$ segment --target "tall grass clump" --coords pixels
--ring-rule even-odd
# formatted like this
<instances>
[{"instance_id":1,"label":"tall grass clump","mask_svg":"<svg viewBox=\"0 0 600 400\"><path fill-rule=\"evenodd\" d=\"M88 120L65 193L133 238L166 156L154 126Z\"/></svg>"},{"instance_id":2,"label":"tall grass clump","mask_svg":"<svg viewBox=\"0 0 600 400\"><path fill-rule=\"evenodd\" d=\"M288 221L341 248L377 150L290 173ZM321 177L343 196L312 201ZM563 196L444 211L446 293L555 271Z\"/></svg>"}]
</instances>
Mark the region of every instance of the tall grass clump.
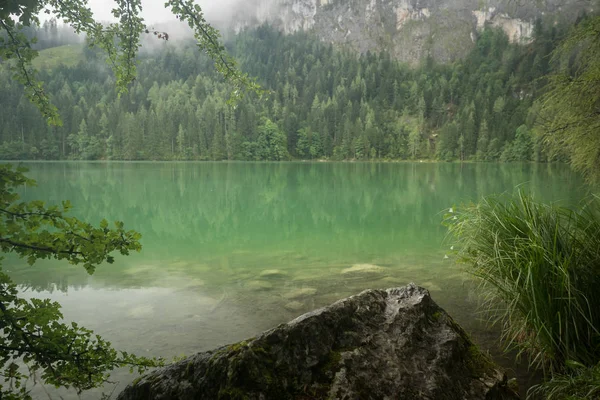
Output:
<instances>
[{"instance_id":1,"label":"tall grass clump","mask_svg":"<svg viewBox=\"0 0 600 400\"><path fill-rule=\"evenodd\" d=\"M530 390L530 397L548 400L577 400L581 399L590 400L595 400L600 399L600 363L592 367L587 367L574 363L568 363L570 364L568 373L555 374L552 379L547 382L537 385Z\"/></svg>"},{"instance_id":2,"label":"tall grass clump","mask_svg":"<svg viewBox=\"0 0 600 400\"><path fill-rule=\"evenodd\" d=\"M480 203L464 206L448 214L446 218L450 232L457 241L456 246L459 260L465 264L468 272L479 280L484 296L484 307L493 323L500 325L505 343L529 355L531 364L558 378L560 373L568 373L570 363L592 368L600 362L600 200L593 198L577 211L555 205L539 203L521 191L513 196L484 198Z\"/></svg>"}]
</instances>

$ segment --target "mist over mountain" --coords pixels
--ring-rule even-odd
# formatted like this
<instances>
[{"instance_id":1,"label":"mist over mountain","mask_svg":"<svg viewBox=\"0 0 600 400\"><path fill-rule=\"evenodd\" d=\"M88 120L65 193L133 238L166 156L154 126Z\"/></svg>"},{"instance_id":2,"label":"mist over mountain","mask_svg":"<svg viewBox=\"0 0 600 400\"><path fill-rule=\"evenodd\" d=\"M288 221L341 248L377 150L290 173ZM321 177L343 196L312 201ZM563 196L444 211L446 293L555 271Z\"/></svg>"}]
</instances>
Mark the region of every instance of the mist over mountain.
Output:
<instances>
[{"instance_id":1,"label":"mist over mountain","mask_svg":"<svg viewBox=\"0 0 600 400\"><path fill-rule=\"evenodd\" d=\"M536 20L549 24L571 23L585 12L594 12L598 4L597 0L556 0L534 1L499 0L342 0L230 0L222 4L206 4L205 9L208 18L222 28L232 28L238 32L247 27L253 27L266 22L287 33L295 32L299 30L312 31L323 41L343 45L362 53L371 50L386 50L399 60L415 63L429 56L438 61L445 62L464 57L472 48L478 36L486 25L502 28L512 42L525 43L531 41Z\"/></svg>"},{"instance_id":2,"label":"mist over mountain","mask_svg":"<svg viewBox=\"0 0 600 400\"><path fill-rule=\"evenodd\" d=\"M415 65L429 56L439 62L448 62L465 57L473 47L478 37L486 26L499 27L505 32L511 42L525 44L531 42L536 22L548 25L571 24L585 13L592 13L599 9L600 0L224 0L220 1L198 0L206 19L221 30L224 35L267 23L288 34L302 30L313 33L323 42L341 45L361 53L386 50L395 58ZM142 14L148 25L157 30L168 32L170 39L175 40L190 38L193 34L186 24L177 21L160 0L144 0ZM89 4L98 20L109 21L114 19L105 1L91 0ZM145 41L145 47L156 48L156 44Z\"/></svg>"},{"instance_id":3,"label":"mist over mountain","mask_svg":"<svg viewBox=\"0 0 600 400\"><path fill-rule=\"evenodd\" d=\"M243 3L230 0L203 8L207 20L223 31L230 55L239 62L239 66L272 94L258 102L251 94L233 108L227 104L231 88L215 72L211 60L197 49L185 24L178 21L150 23L156 16L146 7L144 17L152 28L170 33L168 42L145 34L138 64L138 76L127 95L116 96L110 69L105 68L103 53L80 46L69 46L55 23L39 28L40 57L35 62L63 119L63 126L49 131L45 121L27 100L21 87L0 70L0 82L9 85L0 98L0 159L165 160L274 160L297 159L362 160L421 159L499 161L555 161L557 156L545 153L540 138L532 133L537 120L535 102L544 91L546 79L555 69L550 56L581 14L595 10L589 2L551 3L526 6L514 3L475 4L468 0L443 0L437 3L384 0L339 0L327 3L310 0L253 0ZM170 20L163 7L163 21Z\"/></svg>"}]
</instances>

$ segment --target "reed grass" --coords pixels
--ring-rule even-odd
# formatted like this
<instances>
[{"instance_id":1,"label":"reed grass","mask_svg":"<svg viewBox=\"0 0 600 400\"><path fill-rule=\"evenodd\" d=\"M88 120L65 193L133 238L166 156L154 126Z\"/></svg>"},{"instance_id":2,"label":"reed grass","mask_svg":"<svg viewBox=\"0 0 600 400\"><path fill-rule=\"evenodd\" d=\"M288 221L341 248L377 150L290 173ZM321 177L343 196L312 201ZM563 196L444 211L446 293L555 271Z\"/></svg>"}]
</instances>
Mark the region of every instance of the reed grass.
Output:
<instances>
[{"instance_id":1,"label":"reed grass","mask_svg":"<svg viewBox=\"0 0 600 400\"><path fill-rule=\"evenodd\" d=\"M568 373L556 374L547 382L534 386L529 392L529 397L532 398L550 400L595 400L600 399L600 364L589 368L579 364L570 365Z\"/></svg>"},{"instance_id":2,"label":"reed grass","mask_svg":"<svg viewBox=\"0 0 600 400\"><path fill-rule=\"evenodd\" d=\"M517 348L520 354L527 353L532 365L543 368L551 376L567 372L569 361L593 368L600 360L600 202L598 198L588 199L585 205L577 210L537 202L522 191L512 196L484 198L480 203L461 207L447 214L445 219L456 242L458 260L466 265L467 271L479 280L484 300L483 307L491 321L501 327L503 338L509 348Z\"/></svg>"}]
</instances>

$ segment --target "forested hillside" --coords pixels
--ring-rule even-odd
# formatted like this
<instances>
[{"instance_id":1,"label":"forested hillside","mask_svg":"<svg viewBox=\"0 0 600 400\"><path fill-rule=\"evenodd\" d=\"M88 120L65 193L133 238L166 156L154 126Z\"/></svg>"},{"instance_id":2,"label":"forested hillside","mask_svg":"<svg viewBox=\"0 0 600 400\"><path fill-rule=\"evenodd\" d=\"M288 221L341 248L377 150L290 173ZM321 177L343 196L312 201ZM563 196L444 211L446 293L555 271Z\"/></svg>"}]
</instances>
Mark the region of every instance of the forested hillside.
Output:
<instances>
[{"instance_id":1,"label":"forested hillside","mask_svg":"<svg viewBox=\"0 0 600 400\"><path fill-rule=\"evenodd\" d=\"M284 35L266 25L237 35L229 45L232 56L271 93L262 100L250 94L234 106L226 104L231 90L214 71L208 58L198 52L193 44L158 43L140 56L139 75L128 94L118 97L114 87L114 81L101 55L91 49L71 46L74 55L68 60L82 60L74 66L43 62L49 50L42 51L37 65L42 67L41 75L63 119L63 127L50 127L25 97L19 84L12 81L6 69L0 69L0 159L217 160L355 159L526 160L546 161L546 157L532 132L535 122L535 99L543 92L544 77L551 69L549 55L566 31L560 27L544 27L538 22L531 45L512 45L502 30L486 29L477 40L476 46L466 59L447 66L426 59L418 69L396 62L386 53L361 55L325 44L304 33Z\"/></svg>"}]
</instances>

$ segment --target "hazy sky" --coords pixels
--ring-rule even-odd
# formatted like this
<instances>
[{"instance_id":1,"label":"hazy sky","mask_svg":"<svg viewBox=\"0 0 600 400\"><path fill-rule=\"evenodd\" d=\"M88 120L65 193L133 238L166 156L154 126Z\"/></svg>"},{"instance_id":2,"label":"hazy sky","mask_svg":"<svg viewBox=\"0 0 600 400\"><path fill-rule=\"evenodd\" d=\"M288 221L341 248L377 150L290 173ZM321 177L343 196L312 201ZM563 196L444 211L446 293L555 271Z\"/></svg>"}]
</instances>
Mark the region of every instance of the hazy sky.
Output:
<instances>
[{"instance_id":1,"label":"hazy sky","mask_svg":"<svg viewBox=\"0 0 600 400\"><path fill-rule=\"evenodd\" d=\"M251 1L245 0L195 0L203 9L206 17L208 21L221 20L227 19L235 8L235 4L241 1L249 3ZM164 7L165 0L142 0L143 11L142 14L148 24L165 21L174 20L174 15ZM96 20L103 21L113 20L114 18L111 13L111 9L114 8L115 3L111 0L87 0L95 15ZM43 12L41 18L47 17Z\"/></svg>"}]
</instances>

